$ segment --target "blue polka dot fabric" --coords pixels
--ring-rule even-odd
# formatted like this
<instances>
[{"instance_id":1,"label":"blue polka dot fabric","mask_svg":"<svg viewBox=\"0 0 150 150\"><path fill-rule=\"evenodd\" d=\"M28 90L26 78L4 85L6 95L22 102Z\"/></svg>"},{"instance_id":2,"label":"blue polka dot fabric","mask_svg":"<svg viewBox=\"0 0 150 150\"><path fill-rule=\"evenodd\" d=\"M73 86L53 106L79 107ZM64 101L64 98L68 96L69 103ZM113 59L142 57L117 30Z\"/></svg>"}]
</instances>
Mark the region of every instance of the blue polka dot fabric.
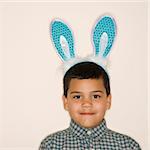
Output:
<instances>
[{"instance_id":1,"label":"blue polka dot fabric","mask_svg":"<svg viewBox=\"0 0 150 150\"><path fill-rule=\"evenodd\" d=\"M75 57L74 50L74 43L73 36L71 31L66 24L65 24L61 21L54 21L53 23L52 21L51 27L51 31L52 39L57 50L62 59L65 61L67 60ZM65 52L60 42L60 37L63 36L66 40L68 43L70 54L70 58L67 58L69 57L65 55Z\"/></svg>"},{"instance_id":2,"label":"blue polka dot fabric","mask_svg":"<svg viewBox=\"0 0 150 150\"><path fill-rule=\"evenodd\" d=\"M95 47L95 54L97 55L99 54L101 50L100 48L101 42L100 44L100 39L103 33L106 33L108 38L108 40L107 45L105 51L104 49L103 57L106 57L110 51L111 48L113 44L116 33L116 26L114 21L111 17L107 16L105 16L101 18L96 25L93 33L93 40Z\"/></svg>"},{"instance_id":3,"label":"blue polka dot fabric","mask_svg":"<svg viewBox=\"0 0 150 150\"><path fill-rule=\"evenodd\" d=\"M93 31L93 41L95 49L95 54L92 55L95 56L101 56L101 58L105 58L109 53L114 41L114 39L116 35L116 25L114 19L111 18L113 17L108 16L104 15L106 16L101 17L98 22L97 22ZM73 59L71 58L75 58L74 41L72 32L68 26L60 20L53 20L50 27L51 36L52 40L59 55L62 59L63 61L67 61ZM105 39L105 44L104 42Z\"/></svg>"}]
</instances>

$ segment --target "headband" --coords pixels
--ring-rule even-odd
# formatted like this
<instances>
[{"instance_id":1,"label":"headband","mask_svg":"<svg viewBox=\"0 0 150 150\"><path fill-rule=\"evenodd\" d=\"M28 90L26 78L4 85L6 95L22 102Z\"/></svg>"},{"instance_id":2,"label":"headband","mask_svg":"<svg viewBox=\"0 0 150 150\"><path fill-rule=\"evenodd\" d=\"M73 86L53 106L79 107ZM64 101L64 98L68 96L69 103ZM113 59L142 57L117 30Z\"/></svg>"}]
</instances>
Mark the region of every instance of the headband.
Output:
<instances>
[{"instance_id":1,"label":"headband","mask_svg":"<svg viewBox=\"0 0 150 150\"><path fill-rule=\"evenodd\" d=\"M66 23L65 24L62 20L56 19L51 22L50 29L51 38L56 49L57 54L58 54L63 62L63 65L64 73L70 68L74 65L81 62L89 61L94 62L99 65L103 67L107 71L108 55L109 54L115 38L116 34L116 25L115 20L110 16L105 16L107 15L100 17L96 23L92 31L92 41L94 48L94 52L92 55L82 58L76 56L74 46L74 41L73 34L71 30Z\"/></svg>"}]
</instances>

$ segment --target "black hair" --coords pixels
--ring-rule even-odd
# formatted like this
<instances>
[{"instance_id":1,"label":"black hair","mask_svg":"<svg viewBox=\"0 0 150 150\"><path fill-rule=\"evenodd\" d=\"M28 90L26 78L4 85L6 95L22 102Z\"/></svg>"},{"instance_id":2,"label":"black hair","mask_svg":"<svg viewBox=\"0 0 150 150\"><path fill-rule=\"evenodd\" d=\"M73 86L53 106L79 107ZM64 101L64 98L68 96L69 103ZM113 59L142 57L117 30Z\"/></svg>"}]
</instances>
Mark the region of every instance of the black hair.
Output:
<instances>
[{"instance_id":1,"label":"black hair","mask_svg":"<svg viewBox=\"0 0 150 150\"><path fill-rule=\"evenodd\" d=\"M110 94L110 84L109 77L106 71L99 65L93 62L90 62L86 61L88 62L83 62L76 64L69 69L65 74L63 80L63 84L64 96L67 97L67 94L69 87L71 79L101 79L99 78L103 79L104 87L105 87L107 96Z\"/></svg>"}]
</instances>

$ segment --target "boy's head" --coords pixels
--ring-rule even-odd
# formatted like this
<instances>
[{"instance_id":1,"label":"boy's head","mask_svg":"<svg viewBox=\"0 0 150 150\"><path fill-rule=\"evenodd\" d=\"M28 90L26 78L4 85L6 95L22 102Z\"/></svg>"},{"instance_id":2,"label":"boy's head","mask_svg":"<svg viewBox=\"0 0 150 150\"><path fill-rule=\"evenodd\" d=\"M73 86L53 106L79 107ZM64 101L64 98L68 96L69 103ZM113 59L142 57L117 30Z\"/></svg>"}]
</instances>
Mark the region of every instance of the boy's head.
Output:
<instances>
[{"instance_id":1,"label":"boy's head","mask_svg":"<svg viewBox=\"0 0 150 150\"><path fill-rule=\"evenodd\" d=\"M106 72L103 68L95 63L91 62L82 62L75 65L68 70L65 75L63 80L64 92L63 99L64 107L69 113L71 118L78 124L83 127L87 128L91 128L95 127L103 120L106 110L110 108L111 102L110 86L108 74Z\"/></svg>"},{"instance_id":2,"label":"boy's head","mask_svg":"<svg viewBox=\"0 0 150 150\"><path fill-rule=\"evenodd\" d=\"M110 84L109 77L105 70L100 66L93 62L82 62L80 63L79 63L75 65L68 70L64 76L63 80L63 84L64 96L67 97L67 93L69 88L71 79L102 79L104 84L104 88L105 86L107 97L110 93Z\"/></svg>"}]
</instances>

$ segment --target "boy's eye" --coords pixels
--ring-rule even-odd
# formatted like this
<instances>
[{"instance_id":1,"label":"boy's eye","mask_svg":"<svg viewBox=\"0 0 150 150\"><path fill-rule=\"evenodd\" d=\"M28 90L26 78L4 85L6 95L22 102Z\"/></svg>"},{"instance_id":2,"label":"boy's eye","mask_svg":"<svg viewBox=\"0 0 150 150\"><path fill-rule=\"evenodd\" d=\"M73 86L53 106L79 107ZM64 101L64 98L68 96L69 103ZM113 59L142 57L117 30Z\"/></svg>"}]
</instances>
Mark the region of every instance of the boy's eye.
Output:
<instances>
[{"instance_id":1,"label":"boy's eye","mask_svg":"<svg viewBox=\"0 0 150 150\"><path fill-rule=\"evenodd\" d=\"M80 95L77 95L73 96L73 99L80 99L82 97Z\"/></svg>"},{"instance_id":2,"label":"boy's eye","mask_svg":"<svg viewBox=\"0 0 150 150\"><path fill-rule=\"evenodd\" d=\"M102 97L99 95L93 95L93 99L100 99Z\"/></svg>"}]
</instances>

